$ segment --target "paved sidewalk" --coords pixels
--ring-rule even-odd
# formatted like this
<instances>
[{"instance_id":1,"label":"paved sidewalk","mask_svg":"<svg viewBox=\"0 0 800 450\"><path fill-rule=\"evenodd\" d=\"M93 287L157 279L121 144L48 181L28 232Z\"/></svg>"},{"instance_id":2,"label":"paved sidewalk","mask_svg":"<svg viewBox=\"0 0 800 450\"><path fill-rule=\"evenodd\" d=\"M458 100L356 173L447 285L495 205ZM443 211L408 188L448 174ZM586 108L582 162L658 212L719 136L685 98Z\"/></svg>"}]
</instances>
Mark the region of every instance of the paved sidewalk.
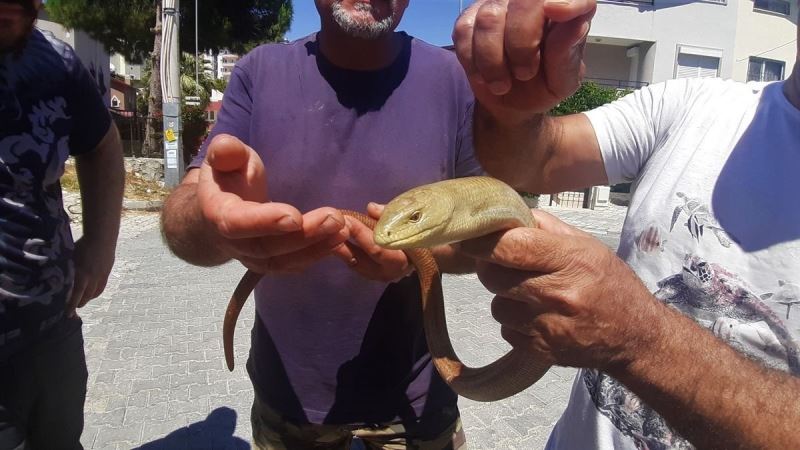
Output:
<instances>
[{"instance_id":1,"label":"paved sidewalk","mask_svg":"<svg viewBox=\"0 0 800 450\"><path fill-rule=\"evenodd\" d=\"M105 293L81 311L84 323L89 379L85 430L82 441L86 449L249 449L249 410L253 391L244 369L254 315L253 303L249 301L240 318L236 334L236 370L230 374L225 367L221 345L221 325L226 302L243 270L237 263L211 269L191 267L171 255L161 241L157 213L124 213L117 260ZM466 434L472 449L541 449L566 402L575 370L555 367L536 385L513 398L491 404L460 400ZM447 276L444 283L449 327L457 351L471 366L490 362L509 348L499 335L499 326L490 318L489 305L491 297L474 276ZM604 211L547 209L552 213L598 236L609 245L615 248L625 209L614 206ZM66 204L76 201L70 196Z\"/></svg>"}]
</instances>

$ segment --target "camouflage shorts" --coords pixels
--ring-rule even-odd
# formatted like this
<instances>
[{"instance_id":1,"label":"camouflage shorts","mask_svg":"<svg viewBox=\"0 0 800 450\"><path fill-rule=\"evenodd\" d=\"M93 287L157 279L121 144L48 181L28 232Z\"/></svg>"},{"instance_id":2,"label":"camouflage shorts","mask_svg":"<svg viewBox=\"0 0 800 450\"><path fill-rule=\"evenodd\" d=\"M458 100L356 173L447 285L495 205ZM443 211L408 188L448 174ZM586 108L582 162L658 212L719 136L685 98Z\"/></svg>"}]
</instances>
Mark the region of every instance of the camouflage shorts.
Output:
<instances>
[{"instance_id":1,"label":"camouflage shorts","mask_svg":"<svg viewBox=\"0 0 800 450\"><path fill-rule=\"evenodd\" d=\"M441 432L433 436L415 436L414 430L401 424L364 427L308 424L296 424L286 421L276 412L259 399L257 394L252 408L251 417L253 431L254 447L261 450L288 450L309 449L342 450L349 449L356 437L368 449L399 450L403 449L426 450L467 450L465 439L457 407L445 409L433 419L436 423L425 423L427 429L436 426Z\"/></svg>"}]
</instances>

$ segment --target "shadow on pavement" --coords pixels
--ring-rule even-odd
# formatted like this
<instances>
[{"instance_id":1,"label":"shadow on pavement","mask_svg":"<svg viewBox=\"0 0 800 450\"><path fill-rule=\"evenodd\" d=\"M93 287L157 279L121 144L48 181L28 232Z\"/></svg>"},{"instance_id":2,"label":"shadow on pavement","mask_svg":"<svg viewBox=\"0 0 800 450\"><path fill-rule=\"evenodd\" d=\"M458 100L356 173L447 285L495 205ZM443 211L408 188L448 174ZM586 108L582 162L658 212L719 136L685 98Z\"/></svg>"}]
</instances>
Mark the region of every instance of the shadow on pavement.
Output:
<instances>
[{"instance_id":1,"label":"shadow on pavement","mask_svg":"<svg viewBox=\"0 0 800 450\"><path fill-rule=\"evenodd\" d=\"M140 450L215 449L230 449L241 450L250 449L250 444L244 440L234 436L237 416L236 412L230 408L220 407L211 412L206 419L174 431L162 438L145 444L136 448Z\"/></svg>"}]
</instances>

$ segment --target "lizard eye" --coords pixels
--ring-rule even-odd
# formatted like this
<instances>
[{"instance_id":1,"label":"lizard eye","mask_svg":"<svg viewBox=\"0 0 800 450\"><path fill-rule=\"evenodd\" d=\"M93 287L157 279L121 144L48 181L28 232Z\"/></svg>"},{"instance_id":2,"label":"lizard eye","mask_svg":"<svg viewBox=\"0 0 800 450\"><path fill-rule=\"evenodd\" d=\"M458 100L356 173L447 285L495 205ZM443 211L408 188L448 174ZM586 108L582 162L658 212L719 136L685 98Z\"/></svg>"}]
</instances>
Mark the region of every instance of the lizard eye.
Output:
<instances>
[{"instance_id":1,"label":"lizard eye","mask_svg":"<svg viewBox=\"0 0 800 450\"><path fill-rule=\"evenodd\" d=\"M410 221L413 223L418 223L421 218L421 213L418 211L414 211L409 217L409 221Z\"/></svg>"}]
</instances>

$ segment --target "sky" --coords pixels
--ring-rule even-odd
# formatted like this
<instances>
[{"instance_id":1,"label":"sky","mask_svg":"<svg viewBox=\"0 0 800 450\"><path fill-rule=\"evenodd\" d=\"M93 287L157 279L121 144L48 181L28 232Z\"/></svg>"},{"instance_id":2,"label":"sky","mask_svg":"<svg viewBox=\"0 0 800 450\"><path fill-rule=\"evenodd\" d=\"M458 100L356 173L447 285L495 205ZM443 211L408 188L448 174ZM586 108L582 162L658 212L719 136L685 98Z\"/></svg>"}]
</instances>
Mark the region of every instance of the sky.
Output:
<instances>
[{"instance_id":1,"label":"sky","mask_svg":"<svg viewBox=\"0 0 800 450\"><path fill-rule=\"evenodd\" d=\"M438 46L448 45L452 43L451 34L459 9L459 0L410 0L409 7L405 13L398 30L405 31L413 36ZM287 39L292 40L305 36L319 29L319 17L313 0L293 0L294 13L293 22L286 36ZM465 8L473 2L469 0L462 0Z\"/></svg>"}]
</instances>

